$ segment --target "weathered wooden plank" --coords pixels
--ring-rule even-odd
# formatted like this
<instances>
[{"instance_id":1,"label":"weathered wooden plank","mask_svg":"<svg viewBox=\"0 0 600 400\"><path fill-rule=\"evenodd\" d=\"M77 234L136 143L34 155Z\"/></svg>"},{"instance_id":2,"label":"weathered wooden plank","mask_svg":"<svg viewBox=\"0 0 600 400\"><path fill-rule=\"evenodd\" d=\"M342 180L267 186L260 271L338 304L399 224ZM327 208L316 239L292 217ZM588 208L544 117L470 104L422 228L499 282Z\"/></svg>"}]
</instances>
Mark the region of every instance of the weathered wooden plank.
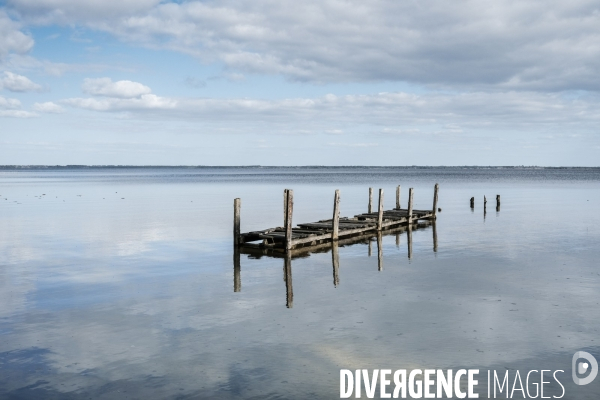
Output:
<instances>
[{"instance_id":1,"label":"weathered wooden plank","mask_svg":"<svg viewBox=\"0 0 600 400\"><path fill-rule=\"evenodd\" d=\"M311 228L324 229L331 230L332 228L332 223L324 223L314 222L312 223L301 223L297 225L298 227L305 228Z\"/></svg>"},{"instance_id":2,"label":"weathered wooden plank","mask_svg":"<svg viewBox=\"0 0 600 400\"><path fill-rule=\"evenodd\" d=\"M328 223L305 223L301 224L298 224L298 226L306 228L317 228L326 230L332 232L333 230L332 224ZM372 226L367 224L362 224L358 222L354 224L345 223L340 225L339 227L339 231L345 230L349 228L354 228Z\"/></svg>"},{"instance_id":3,"label":"weathered wooden plank","mask_svg":"<svg viewBox=\"0 0 600 400\"><path fill-rule=\"evenodd\" d=\"M331 235L330 233L320 235L304 238L295 240L293 242L294 247L296 245L313 242L314 241L331 239Z\"/></svg>"}]
</instances>

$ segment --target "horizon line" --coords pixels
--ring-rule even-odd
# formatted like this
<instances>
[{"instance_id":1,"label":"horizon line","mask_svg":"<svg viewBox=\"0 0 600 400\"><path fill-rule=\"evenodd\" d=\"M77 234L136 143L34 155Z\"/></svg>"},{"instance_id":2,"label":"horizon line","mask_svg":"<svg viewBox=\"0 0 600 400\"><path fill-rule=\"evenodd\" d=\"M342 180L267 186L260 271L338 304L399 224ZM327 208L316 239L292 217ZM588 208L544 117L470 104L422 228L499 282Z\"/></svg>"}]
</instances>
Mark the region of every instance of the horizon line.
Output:
<instances>
[{"instance_id":1,"label":"horizon line","mask_svg":"<svg viewBox=\"0 0 600 400\"><path fill-rule=\"evenodd\" d=\"M553 166L531 165L286 165L260 165L256 164L242 165L162 165L142 164L138 165L132 164L35 164L7 164L5 165L0 165L0 169L23 169L46 168L542 168L546 169L585 168L600 168L600 166Z\"/></svg>"}]
</instances>

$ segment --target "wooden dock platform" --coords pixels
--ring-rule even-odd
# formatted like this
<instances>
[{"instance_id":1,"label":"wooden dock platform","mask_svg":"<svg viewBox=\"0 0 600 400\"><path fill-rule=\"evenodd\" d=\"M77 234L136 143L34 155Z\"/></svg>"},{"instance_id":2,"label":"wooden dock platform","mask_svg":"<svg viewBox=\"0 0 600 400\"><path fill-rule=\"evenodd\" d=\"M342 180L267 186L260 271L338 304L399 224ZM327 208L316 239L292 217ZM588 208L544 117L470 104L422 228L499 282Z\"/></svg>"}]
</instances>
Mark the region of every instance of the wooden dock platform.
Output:
<instances>
[{"instance_id":1,"label":"wooden dock platform","mask_svg":"<svg viewBox=\"0 0 600 400\"><path fill-rule=\"evenodd\" d=\"M284 226L243 233L240 230L240 218L241 200L238 198L234 200L234 246L251 247L266 249L271 249L285 252L302 247L310 247L363 235L375 233L398 228L402 226L408 226L421 220L436 220L439 185L435 183L432 210L413 210L413 202L414 190L410 187L408 198L408 208L404 209L400 207L400 185L396 191L396 207L389 210L383 210L383 204L384 196L383 189L379 189L379 199L377 212L373 212L372 188L369 188L369 200L367 212L350 217L339 217L340 190L335 190L332 218L311 222L297 224L297 227L292 227L293 201L293 191L289 189L284 190Z\"/></svg>"}]
</instances>

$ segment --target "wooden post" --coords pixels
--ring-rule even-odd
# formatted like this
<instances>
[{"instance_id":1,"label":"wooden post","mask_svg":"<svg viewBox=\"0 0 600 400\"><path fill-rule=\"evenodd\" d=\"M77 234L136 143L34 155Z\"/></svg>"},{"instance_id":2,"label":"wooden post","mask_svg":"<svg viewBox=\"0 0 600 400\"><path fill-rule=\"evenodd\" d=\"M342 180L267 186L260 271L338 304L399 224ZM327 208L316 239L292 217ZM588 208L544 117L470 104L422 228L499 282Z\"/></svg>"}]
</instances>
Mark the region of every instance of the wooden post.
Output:
<instances>
[{"instance_id":1,"label":"wooden post","mask_svg":"<svg viewBox=\"0 0 600 400\"><path fill-rule=\"evenodd\" d=\"M333 279L334 287L337 287L339 284L339 252L338 243L334 241L333 243L332 241L332 253L333 275Z\"/></svg>"},{"instance_id":2,"label":"wooden post","mask_svg":"<svg viewBox=\"0 0 600 400\"><path fill-rule=\"evenodd\" d=\"M287 205L285 219L285 246L286 250L290 250L292 247L292 228L293 206L293 190L287 188L286 205Z\"/></svg>"},{"instance_id":3,"label":"wooden post","mask_svg":"<svg viewBox=\"0 0 600 400\"><path fill-rule=\"evenodd\" d=\"M379 188L379 195L378 214L378 219L377 228L380 232L382 230L383 216L383 206L384 194L383 189Z\"/></svg>"},{"instance_id":4,"label":"wooden post","mask_svg":"<svg viewBox=\"0 0 600 400\"><path fill-rule=\"evenodd\" d=\"M438 195L439 189L439 185L437 182L434 187L433 209L433 218L435 221L437 212Z\"/></svg>"},{"instance_id":5,"label":"wooden post","mask_svg":"<svg viewBox=\"0 0 600 400\"><path fill-rule=\"evenodd\" d=\"M339 236L339 209L340 195L340 191L336 189L334 197L334 205L332 223L332 229L333 227L332 236L332 240L338 240Z\"/></svg>"},{"instance_id":6,"label":"wooden post","mask_svg":"<svg viewBox=\"0 0 600 400\"><path fill-rule=\"evenodd\" d=\"M240 253L239 248L238 246L234 246L234 292L240 292L241 290L241 276L240 272L241 268L240 263Z\"/></svg>"},{"instance_id":7,"label":"wooden post","mask_svg":"<svg viewBox=\"0 0 600 400\"><path fill-rule=\"evenodd\" d=\"M412 219L413 203L414 190L413 188L409 188L408 209L408 223L409 225L412 223Z\"/></svg>"},{"instance_id":8,"label":"wooden post","mask_svg":"<svg viewBox=\"0 0 600 400\"><path fill-rule=\"evenodd\" d=\"M401 187L402 186L398 185L396 191L396 209L401 209L400 200L401 191Z\"/></svg>"},{"instance_id":9,"label":"wooden post","mask_svg":"<svg viewBox=\"0 0 600 400\"><path fill-rule=\"evenodd\" d=\"M484 219L487 211L486 209L487 205L487 200L485 194L484 197Z\"/></svg>"},{"instance_id":10,"label":"wooden post","mask_svg":"<svg viewBox=\"0 0 600 400\"><path fill-rule=\"evenodd\" d=\"M284 228L286 226L286 222L287 204L287 195L288 189L284 189L283 197L284 197L283 217L284 222L283 223Z\"/></svg>"},{"instance_id":11,"label":"wooden post","mask_svg":"<svg viewBox=\"0 0 600 400\"><path fill-rule=\"evenodd\" d=\"M240 217L241 199L239 198L235 198L234 201L234 223L233 227L234 245L237 246L241 244L240 241L241 241L240 232Z\"/></svg>"},{"instance_id":12,"label":"wooden post","mask_svg":"<svg viewBox=\"0 0 600 400\"><path fill-rule=\"evenodd\" d=\"M470 202L470 207L473 208L474 208L474 201L475 201L474 197L471 197Z\"/></svg>"},{"instance_id":13,"label":"wooden post","mask_svg":"<svg viewBox=\"0 0 600 400\"><path fill-rule=\"evenodd\" d=\"M496 200L497 204L496 207L496 211L499 212L500 210L500 195L496 195Z\"/></svg>"},{"instance_id":14,"label":"wooden post","mask_svg":"<svg viewBox=\"0 0 600 400\"><path fill-rule=\"evenodd\" d=\"M369 189L369 196L368 209L368 213L372 213L372 207L373 193L373 189L371 186Z\"/></svg>"},{"instance_id":15,"label":"wooden post","mask_svg":"<svg viewBox=\"0 0 600 400\"><path fill-rule=\"evenodd\" d=\"M292 274L292 267L291 252L285 252L284 263L284 279L286 286L286 308L293 308L293 297Z\"/></svg>"}]
</instances>

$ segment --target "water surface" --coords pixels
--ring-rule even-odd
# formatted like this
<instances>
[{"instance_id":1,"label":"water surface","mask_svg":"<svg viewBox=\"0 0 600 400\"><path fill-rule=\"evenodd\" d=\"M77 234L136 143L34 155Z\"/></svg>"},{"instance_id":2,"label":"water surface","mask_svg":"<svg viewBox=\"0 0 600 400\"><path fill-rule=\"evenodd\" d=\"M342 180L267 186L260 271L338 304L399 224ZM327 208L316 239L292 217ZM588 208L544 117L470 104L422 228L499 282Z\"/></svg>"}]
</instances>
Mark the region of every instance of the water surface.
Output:
<instances>
[{"instance_id":1,"label":"water surface","mask_svg":"<svg viewBox=\"0 0 600 400\"><path fill-rule=\"evenodd\" d=\"M564 369L565 398L599 398L600 379L585 387L576 387L569 376L573 352L584 349L600 359L600 246L600 169L478 168L205 168L40 168L0 170L0 398L113 399L217 398L221 399L282 398L339 398L339 370L363 368L472 368L505 370ZM338 282L334 282L332 252L326 251L292 259L293 302L291 306L281 258L241 256L240 291L235 292L232 238L232 206L234 197L242 198L242 231L248 231L283 225L283 188L294 188L294 222L307 222L331 217L334 189L341 189L341 214L346 217L366 211L369 187L384 188L386 209L393 206L396 185L402 185L403 207L409 187L415 187L415 209L431 208L434 183L440 183L436 252L432 226L412 231L412 254L409 260L407 234L382 236L380 264L376 240L339 247ZM500 212L495 209L495 194L503 196ZM483 215L483 195L488 197L487 213ZM468 205L471 196L477 198L474 211Z\"/></svg>"}]
</instances>

